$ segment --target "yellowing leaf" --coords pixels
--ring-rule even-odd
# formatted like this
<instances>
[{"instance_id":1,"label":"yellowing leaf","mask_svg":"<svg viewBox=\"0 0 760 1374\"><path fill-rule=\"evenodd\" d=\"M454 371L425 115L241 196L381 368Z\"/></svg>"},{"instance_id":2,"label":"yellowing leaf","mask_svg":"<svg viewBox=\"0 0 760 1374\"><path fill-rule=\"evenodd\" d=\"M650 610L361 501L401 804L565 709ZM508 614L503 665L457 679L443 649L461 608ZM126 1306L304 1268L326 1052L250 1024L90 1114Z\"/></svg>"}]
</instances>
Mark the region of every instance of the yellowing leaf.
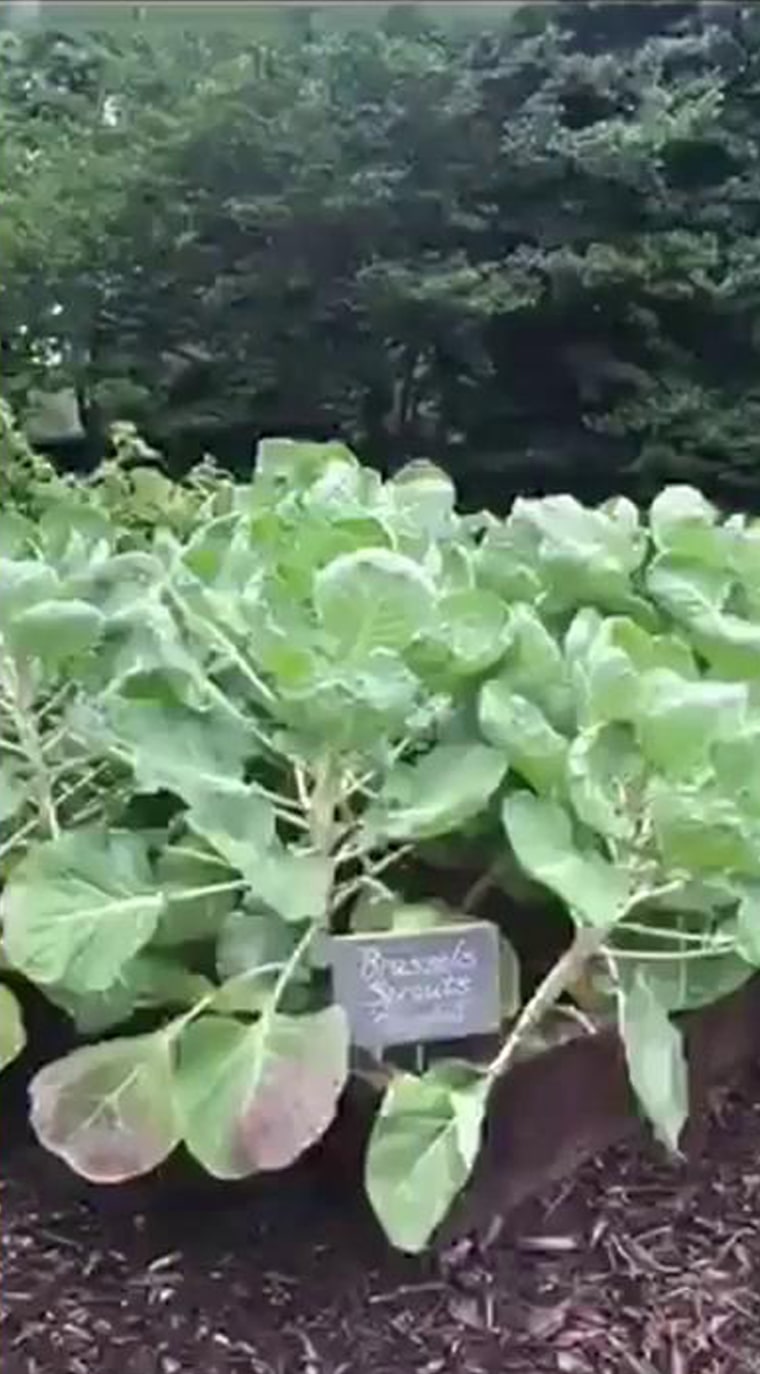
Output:
<instances>
[{"instance_id":1,"label":"yellowing leaf","mask_svg":"<svg viewBox=\"0 0 760 1374\"><path fill-rule=\"evenodd\" d=\"M31 1122L41 1143L84 1177L96 1183L118 1183L150 1171L170 1154L180 1140L174 1105L170 1048L166 1037L158 1034L113 1040L82 1048L42 1069L31 1082Z\"/></svg>"},{"instance_id":2,"label":"yellowing leaf","mask_svg":"<svg viewBox=\"0 0 760 1374\"><path fill-rule=\"evenodd\" d=\"M242 1178L259 1170L284 1168L322 1135L331 1122L348 1073L348 1032L344 1013L335 1005L321 1012L297 1017L266 1013L252 1026L224 1017L206 1017L190 1025L181 1037L177 1083L177 1096L184 1140L192 1154L215 1176L228 1179Z\"/></svg>"}]
</instances>

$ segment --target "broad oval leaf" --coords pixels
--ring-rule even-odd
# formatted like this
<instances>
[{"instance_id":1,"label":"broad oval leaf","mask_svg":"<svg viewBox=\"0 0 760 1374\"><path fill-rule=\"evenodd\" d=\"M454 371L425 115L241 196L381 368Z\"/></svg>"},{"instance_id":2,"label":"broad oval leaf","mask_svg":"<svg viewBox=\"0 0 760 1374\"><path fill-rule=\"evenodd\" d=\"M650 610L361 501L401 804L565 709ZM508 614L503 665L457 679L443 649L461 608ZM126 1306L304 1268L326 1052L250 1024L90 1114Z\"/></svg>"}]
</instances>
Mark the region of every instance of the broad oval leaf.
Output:
<instances>
[{"instance_id":1,"label":"broad oval leaf","mask_svg":"<svg viewBox=\"0 0 760 1374\"><path fill-rule=\"evenodd\" d=\"M296 921L320 918L324 915L333 875L333 865L327 857L284 845L276 834L274 808L253 786L249 788L241 783L224 785L207 779L193 789L195 798L188 814L190 825L234 868L241 872L256 898L286 919Z\"/></svg>"},{"instance_id":2,"label":"broad oval leaf","mask_svg":"<svg viewBox=\"0 0 760 1374\"><path fill-rule=\"evenodd\" d=\"M21 1009L18 1000L12 990L4 984L0 984L0 1072L20 1055L26 1045L26 1037Z\"/></svg>"},{"instance_id":3,"label":"broad oval leaf","mask_svg":"<svg viewBox=\"0 0 760 1374\"><path fill-rule=\"evenodd\" d=\"M680 1137L688 1116L688 1074L682 1034L672 1021L641 974L632 987L622 994L620 1014L620 1026L631 1084L658 1137L673 1151L677 1151Z\"/></svg>"},{"instance_id":4,"label":"broad oval leaf","mask_svg":"<svg viewBox=\"0 0 760 1374\"><path fill-rule=\"evenodd\" d=\"M413 520L416 529L434 536L444 531L450 526L456 499L456 490L450 478L444 471L425 460L414 460L397 471L385 490L392 497L394 506Z\"/></svg>"},{"instance_id":5,"label":"broad oval leaf","mask_svg":"<svg viewBox=\"0 0 760 1374\"><path fill-rule=\"evenodd\" d=\"M666 773L684 775L706 760L709 749L714 743L735 737L745 724L749 705L749 691L744 683L709 681L689 681L672 672L658 669L645 675L640 684L640 699L636 714L636 730L643 753L655 767Z\"/></svg>"},{"instance_id":6,"label":"broad oval leaf","mask_svg":"<svg viewBox=\"0 0 760 1374\"><path fill-rule=\"evenodd\" d=\"M194 844L189 840L166 847L156 862L156 877L166 899L152 942L157 946L171 947L215 937L239 896L234 889L234 870L210 849L204 849L202 839ZM184 896L188 892L195 895Z\"/></svg>"},{"instance_id":7,"label":"broad oval leaf","mask_svg":"<svg viewBox=\"0 0 760 1374\"><path fill-rule=\"evenodd\" d=\"M39 602L16 616L8 630L9 643L15 653L25 656L36 656L51 664L58 664L94 646L102 633L105 623L104 618L95 607L82 600L60 600Z\"/></svg>"},{"instance_id":8,"label":"broad oval leaf","mask_svg":"<svg viewBox=\"0 0 760 1374\"><path fill-rule=\"evenodd\" d=\"M654 778L649 789L649 805L655 834L661 854L667 864L688 874L699 875L705 873L753 878L760 877L760 819L737 806L737 798L717 792L708 782L670 783L661 778Z\"/></svg>"},{"instance_id":9,"label":"broad oval leaf","mask_svg":"<svg viewBox=\"0 0 760 1374\"><path fill-rule=\"evenodd\" d=\"M34 1077L30 1088L32 1125L41 1143L86 1179L99 1184L119 1183L150 1171L166 1159L179 1142L180 1134L174 1105L171 1050L166 1036L160 1034L112 1040L78 1050L46 1067Z\"/></svg>"},{"instance_id":10,"label":"broad oval leaf","mask_svg":"<svg viewBox=\"0 0 760 1374\"><path fill-rule=\"evenodd\" d=\"M430 623L435 612L436 596L434 583L413 559L383 548L362 550L339 556L318 572L314 582L314 603L323 626L345 650L366 649L379 647L402 649Z\"/></svg>"},{"instance_id":11,"label":"broad oval leaf","mask_svg":"<svg viewBox=\"0 0 760 1374\"><path fill-rule=\"evenodd\" d=\"M10 962L38 984L60 984L74 991L88 993L107 989L115 982L121 969L153 936L164 902L150 867L146 842L140 835L127 832L106 833L97 829L80 829L34 847L14 869L2 898L5 947Z\"/></svg>"},{"instance_id":12,"label":"broad oval leaf","mask_svg":"<svg viewBox=\"0 0 760 1374\"><path fill-rule=\"evenodd\" d=\"M687 958L674 954L672 958L664 957L666 950L658 940L657 959L647 958L644 952L639 960L626 959L620 963L619 970L624 986L634 982L640 973L660 1006L669 1014L695 1010L718 1001L744 985L753 975L754 970L751 962L730 950L724 954L707 953L702 957L694 957L695 949L693 945L689 946ZM677 932L674 926L674 943L677 939Z\"/></svg>"},{"instance_id":13,"label":"broad oval leaf","mask_svg":"<svg viewBox=\"0 0 760 1374\"><path fill-rule=\"evenodd\" d=\"M504 750L510 767L540 792L551 792L561 786L564 780L568 742L549 722L538 706L513 691L508 681L497 678L484 683L479 696L478 709L480 727L486 740L494 746Z\"/></svg>"},{"instance_id":14,"label":"broad oval leaf","mask_svg":"<svg viewBox=\"0 0 760 1374\"><path fill-rule=\"evenodd\" d=\"M389 839L424 839L447 833L471 819L484 809L500 785L507 770L507 761L501 752L479 743L467 744L439 744L418 762L398 765L389 775L378 805L368 810L366 820L368 829Z\"/></svg>"},{"instance_id":15,"label":"broad oval leaf","mask_svg":"<svg viewBox=\"0 0 760 1374\"><path fill-rule=\"evenodd\" d=\"M648 567L645 580L648 593L658 605L678 622L688 626L704 615L710 615L722 610L731 592L733 576L728 570L692 562L672 554L659 554Z\"/></svg>"},{"instance_id":16,"label":"broad oval leaf","mask_svg":"<svg viewBox=\"0 0 760 1374\"><path fill-rule=\"evenodd\" d=\"M300 938L299 928L293 923L286 922L273 912L253 911L242 908L229 912L221 928L216 949L216 966L219 977L223 980L265 969L272 972L283 966L293 953ZM304 974L308 978L308 968Z\"/></svg>"},{"instance_id":17,"label":"broad oval leaf","mask_svg":"<svg viewBox=\"0 0 760 1374\"><path fill-rule=\"evenodd\" d=\"M580 731L571 745L567 759L567 776L569 797L578 818L592 829L609 838L621 840L631 839L641 818L644 793L645 767L629 727L611 724Z\"/></svg>"},{"instance_id":18,"label":"broad oval leaf","mask_svg":"<svg viewBox=\"0 0 760 1374\"><path fill-rule=\"evenodd\" d=\"M442 599L439 610L440 620L439 637L446 647L455 670L463 675L472 675L482 673L502 657L510 641L508 612L505 603L493 592L485 588L472 588L452 592Z\"/></svg>"},{"instance_id":19,"label":"broad oval leaf","mask_svg":"<svg viewBox=\"0 0 760 1374\"><path fill-rule=\"evenodd\" d=\"M0 556L0 625L5 633L16 617L36 605L56 597L59 590L59 581L54 571L43 562L30 559L11 559Z\"/></svg>"},{"instance_id":20,"label":"broad oval leaf","mask_svg":"<svg viewBox=\"0 0 760 1374\"><path fill-rule=\"evenodd\" d=\"M313 1014L295 1017L266 1013L258 1023L247 1026L229 1017L203 1018L189 1026L180 1038L177 1093L183 1136L190 1151L209 1172L222 1179L242 1178L257 1171L284 1168L323 1135L331 1122L348 1074L348 1028L343 1010L335 1006Z\"/></svg>"},{"instance_id":21,"label":"broad oval leaf","mask_svg":"<svg viewBox=\"0 0 760 1374\"><path fill-rule=\"evenodd\" d=\"M611 926L622 913L631 895L629 880L626 874L609 863L595 849L582 850L575 842L570 815L557 803L523 791L507 798L503 805L503 822L517 860L528 874L563 899L573 915L594 926Z\"/></svg>"},{"instance_id":22,"label":"broad oval leaf","mask_svg":"<svg viewBox=\"0 0 760 1374\"><path fill-rule=\"evenodd\" d=\"M169 789L190 804L213 789L236 784L242 777L244 760L256 752L252 736L246 734L244 725L215 709L193 710L177 701L169 703L159 700L112 698L108 705L107 721L117 741L129 750L137 782L144 791Z\"/></svg>"},{"instance_id":23,"label":"broad oval leaf","mask_svg":"<svg viewBox=\"0 0 760 1374\"><path fill-rule=\"evenodd\" d=\"M125 1022L140 1008L159 1007L163 1010L188 1008L212 991L212 984L202 975L192 971L169 956L148 950L139 954L122 969L117 981L103 992L81 993L58 987L46 988L47 997L71 1017L78 1031L85 1035L99 1034Z\"/></svg>"},{"instance_id":24,"label":"broad oval leaf","mask_svg":"<svg viewBox=\"0 0 760 1374\"><path fill-rule=\"evenodd\" d=\"M702 554L708 562L714 543L714 528L717 518L717 512L714 506L696 489L687 485L673 485L664 488L651 504L649 515L651 531L657 548L693 557L698 561Z\"/></svg>"},{"instance_id":25,"label":"broad oval leaf","mask_svg":"<svg viewBox=\"0 0 760 1374\"><path fill-rule=\"evenodd\" d=\"M422 1251L469 1179L479 1151L490 1082L470 1066L462 1065L446 1079L446 1066L436 1065L422 1077L399 1073L386 1091L370 1137L365 1170L366 1192L379 1221L393 1246L412 1254Z\"/></svg>"}]
</instances>

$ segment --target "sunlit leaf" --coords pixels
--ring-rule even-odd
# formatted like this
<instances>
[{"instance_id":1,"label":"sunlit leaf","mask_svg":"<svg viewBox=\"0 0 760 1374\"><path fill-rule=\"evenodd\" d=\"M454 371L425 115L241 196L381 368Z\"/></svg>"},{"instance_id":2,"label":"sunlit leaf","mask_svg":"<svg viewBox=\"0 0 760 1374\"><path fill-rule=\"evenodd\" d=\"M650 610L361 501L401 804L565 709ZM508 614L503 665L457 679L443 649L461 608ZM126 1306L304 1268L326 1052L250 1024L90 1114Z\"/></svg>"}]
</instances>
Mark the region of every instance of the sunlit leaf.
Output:
<instances>
[{"instance_id":1,"label":"sunlit leaf","mask_svg":"<svg viewBox=\"0 0 760 1374\"><path fill-rule=\"evenodd\" d=\"M718 513L697 489L684 485L673 485L665 488L654 500L649 511L650 526L654 540L658 548L691 557L698 561L703 558L708 561L714 545L714 529Z\"/></svg>"},{"instance_id":2,"label":"sunlit leaf","mask_svg":"<svg viewBox=\"0 0 760 1374\"><path fill-rule=\"evenodd\" d=\"M401 649L426 627L435 611L435 586L414 560L385 549L368 549L337 557L317 574L314 586L315 605L323 626L347 650L376 647Z\"/></svg>"}]
</instances>

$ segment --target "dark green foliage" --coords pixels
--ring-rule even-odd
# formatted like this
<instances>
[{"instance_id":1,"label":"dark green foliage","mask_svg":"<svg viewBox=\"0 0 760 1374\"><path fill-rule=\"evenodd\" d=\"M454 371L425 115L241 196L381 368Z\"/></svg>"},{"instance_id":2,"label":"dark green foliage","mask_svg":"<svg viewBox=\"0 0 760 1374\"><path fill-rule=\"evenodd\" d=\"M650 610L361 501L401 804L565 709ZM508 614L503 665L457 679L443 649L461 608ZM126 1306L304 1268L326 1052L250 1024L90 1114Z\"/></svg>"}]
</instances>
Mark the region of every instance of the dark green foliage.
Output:
<instances>
[{"instance_id":1,"label":"dark green foliage","mask_svg":"<svg viewBox=\"0 0 760 1374\"><path fill-rule=\"evenodd\" d=\"M760 493L760 334L756 323L760 268L760 13L753 5L567 4L463 10L446 23L436 5L373 11L372 23L317 10L264 27L123 25L106 34L33 32L5 37L2 112L8 190L0 234L4 379L21 397L39 372L76 385L88 438L96 449L113 418L135 419L181 468L208 449L245 469L257 434L343 435L384 465L427 454L454 470L467 502L505 507L514 491L572 489L591 500L621 489L643 499L665 481L689 479L724 501L752 505ZM56 353L41 345L54 332Z\"/></svg>"}]
</instances>

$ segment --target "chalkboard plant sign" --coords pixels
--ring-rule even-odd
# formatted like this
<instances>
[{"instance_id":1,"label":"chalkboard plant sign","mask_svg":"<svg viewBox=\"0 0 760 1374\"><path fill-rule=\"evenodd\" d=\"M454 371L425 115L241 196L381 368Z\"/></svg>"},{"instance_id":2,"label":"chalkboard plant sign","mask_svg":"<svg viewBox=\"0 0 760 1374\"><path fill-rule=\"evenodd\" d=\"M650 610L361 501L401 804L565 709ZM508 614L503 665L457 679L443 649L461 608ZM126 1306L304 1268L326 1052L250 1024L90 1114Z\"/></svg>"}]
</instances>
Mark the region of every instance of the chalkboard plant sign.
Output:
<instances>
[{"instance_id":1,"label":"chalkboard plant sign","mask_svg":"<svg viewBox=\"0 0 760 1374\"><path fill-rule=\"evenodd\" d=\"M427 464L413 464L384 483L342 445L264 444L253 483L202 493L155 525L121 519L96 482L31 516L5 511L0 576L0 848L4 984L0 990L0 1062L10 1062L24 1042L12 980L28 979L71 1016L87 1042L31 1081L31 1118L40 1141L91 1181L113 1184L152 1170L181 1143L211 1174L226 1180L287 1166L323 1134L334 1117L357 1047L373 1052L386 1085L366 1156L366 1191L392 1243L412 1252L425 1246L475 1167L493 1089L559 1002L618 1023L634 1088L662 1138L676 1149L688 1107L681 1035L670 1014L711 1001L746 980L760 959L760 716L760 545L754 525L720 518L697 493L674 487L657 499L646 523L626 501L589 511L568 497L517 503L507 521L458 516L449 478ZM565 902L576 936L538 985L521 990L516 951L475 911L404 898L404 863L436 839L454 846L475 829L489 848L489 876L501 883L510 863ZM469 1034L494 1030L493 1053L468 1055ZM409 1045L422 1047L416 1069L402 1068ZM462 1054L437 1052L461 1036Z\"/></svg>"}]
</instances>

